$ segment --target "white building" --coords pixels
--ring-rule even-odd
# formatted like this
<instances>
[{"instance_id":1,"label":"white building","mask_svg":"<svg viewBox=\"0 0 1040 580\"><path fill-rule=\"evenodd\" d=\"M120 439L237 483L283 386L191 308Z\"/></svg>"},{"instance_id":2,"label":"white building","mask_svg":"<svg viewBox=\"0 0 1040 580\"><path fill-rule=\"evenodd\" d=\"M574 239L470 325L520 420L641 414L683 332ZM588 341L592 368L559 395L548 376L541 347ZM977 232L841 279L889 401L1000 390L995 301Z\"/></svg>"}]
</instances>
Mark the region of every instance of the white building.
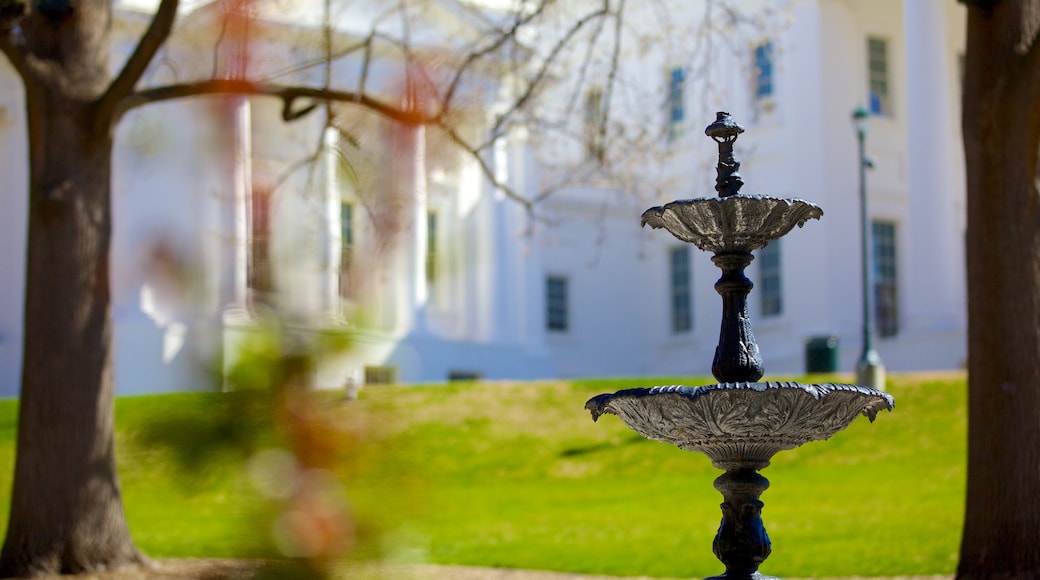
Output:
<instances>
[{"instance_id":1,"label":"white building","mask_svg":"<svg viewBox=\"0 0 1040 580\"><path fill-rule=\"evenodd\" d=\"M676 119L675 155L669 170L687 182L649 204L658 205L674 199L713 196L715 145L702 134L717 110L728 110L747 130L736 142L746 193L806 199L822 207L825 215L766 248L746 272L756 285L750 296L750 313L768 374L804 372L806 340L830 335L839 338L839 370L851 371L862 349L862 320L857 140L850 115L858 105L873 109L866 148L874 167L867 174L868 215L873 229L878 312L874 343L888 369L896 371L959 368L966 358L966 312L964 272L964 173L959 125L960 73L965 24L963 6L940 0L885 0L867 3L832 0L796 0L781 3L758 2L778 9L759 35L734 41L736 53L720 49L711 64L707 91L692 75L704 70L680 59L642 58L636 66L658 76L658 87L677 87L661 99L663 120ZM709 374L717 338L722 302L711 287L720 274L708 255L678 241L663 231L638 231L640 207L628 196L586 191L549 202L551 207L574 218L552 231L543 258L547 276L559 276L569 291L567 330L547 333L560 375L670 375Z\"/></svg>"},{"instance_id":2,"label":"white building","mask_svg":"<svg viewBox=\"0 0 1040 580\"><path fill-rule=\"evenodd\" d=\"M719 274L707 255L661 231L639 229L641 211L672 199L714 196L713 144L701 132L719 110L728 110L748 129L737 142L746 192L802 198L822 206L825 218L792 233L751 264L751 314L768 374L802 372L806 339L827 334L840 338L840 369L850 371L861 348L857 152L850 114L859 103L875 109L866 146L875 167L867 176L878 258L880 316L876 346L890 371L960 367L965 357L963 161L960 154L958 63L963 50L963 8L942 0L880 0L866 4L835 0L788 0L775 9L779 19L710 58L710 75L682 57L691 50L680 41L622 66L660 97L647 114L658 117L670 155L652 171L672 179L660 194L604 186L593 179L560 191L538 206L539 223L483 177L476 162L422 129L407 129L361 114L338 119L339 130L324 130L320 114L285 126L278 100L222 98L175 102L141 108L122 121L117 139L113 260L117 390L122 393L194 388L207 383L202 364L223 344L229 358L271 307L295 329L350 335L353 348L321 365L316 384L333 388L351 381L442 381L453 377L514 378L597 375L709 374L722 305L712 286ZM21 89L12 71L0 66L0 163L8 185L0 235L0 334L0 396L16 394L20 367L26 200L26 161ZM535 195L559 151L531 132L513 131L484 159L512 190ZM282 180L295 161L316 151L319 141L338 151ZM214 23L213 6L197 8L182 21L203 30ZM175 57L204 49L184 34L168 48ZM123 13L118 29L133 39L142 24L132 11ZM274 49L263 52L263 64L274 69L291 57ZM285 29L271 23L264 47L277 47ZM566 154L579 157L596 148L577 141ZM296 30L292 45L305 47L312 32ZM467 130L487 131L487 119L476 118ZM393 73L374 74L391 90ZM159 66L153 76L185 74ZM333 74L352 74L348 63Z\"/></svg>"}]
</instances>

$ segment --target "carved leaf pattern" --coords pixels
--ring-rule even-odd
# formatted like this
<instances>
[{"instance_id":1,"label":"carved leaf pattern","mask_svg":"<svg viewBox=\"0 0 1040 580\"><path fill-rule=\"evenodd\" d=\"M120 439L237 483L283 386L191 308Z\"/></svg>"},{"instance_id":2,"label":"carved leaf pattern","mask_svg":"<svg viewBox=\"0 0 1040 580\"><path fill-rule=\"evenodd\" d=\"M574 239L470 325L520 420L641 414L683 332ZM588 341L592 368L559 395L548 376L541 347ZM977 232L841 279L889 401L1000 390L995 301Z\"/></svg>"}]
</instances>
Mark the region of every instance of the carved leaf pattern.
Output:
<instances>
[{"instance_id":1,"label":"carved leaf pattern","mask_svg":"<svg viewBox=\"0 0 1040 580\"><path fill-rule=\"evenodd\" d=\"M604 413L615 414L629 427L646 438L673 444L685 450L703 452L717 464L747 461L765 463L778 451L795 448L809 441L827 439L850 424L860 413L873 421L880 409L894 409L894 399L887 394L865 386L838 384L804 384L792 382L760 382L756 383L723 383L698 387L670 386L624 390L595 397L586 404L595 419Z\"/></svg>"},{"instance_id":2,"label":"carved leaf pattern","mask_svg":"<svg viewBox=\"0 0 1040 580\"><path fill-rule=\"evenodd\" d=\"M724 198L704 198L674 201L664 205L648 209L642 214L641 223L657 229L664 228L678 238L708 252L751 251L760 248L790 232L796 225L800 227L809 219L819 219L824 214L820 207L804 200L775 198L766 196L736 195Z\"/></svg>"}]
</instances>

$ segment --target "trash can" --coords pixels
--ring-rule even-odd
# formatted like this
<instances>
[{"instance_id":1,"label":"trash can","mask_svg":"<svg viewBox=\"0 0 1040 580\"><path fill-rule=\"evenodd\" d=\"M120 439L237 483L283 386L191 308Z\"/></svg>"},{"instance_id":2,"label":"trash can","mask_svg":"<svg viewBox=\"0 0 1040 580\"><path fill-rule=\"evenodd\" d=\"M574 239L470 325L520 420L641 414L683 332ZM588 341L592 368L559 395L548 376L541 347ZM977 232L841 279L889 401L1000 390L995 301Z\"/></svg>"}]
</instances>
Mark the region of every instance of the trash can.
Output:
<instances>
[{"instance_id":1,"label":"trash can","mask_svg":"<svg viewBox=\"0 0 1040 580\"><path fill-rule=\"evenodd\" d=\"M805 352L806 373L830 373L837 372L838 368L838 336L815 336L808 339L806 343Z\"/></svg>"}]
</instances>

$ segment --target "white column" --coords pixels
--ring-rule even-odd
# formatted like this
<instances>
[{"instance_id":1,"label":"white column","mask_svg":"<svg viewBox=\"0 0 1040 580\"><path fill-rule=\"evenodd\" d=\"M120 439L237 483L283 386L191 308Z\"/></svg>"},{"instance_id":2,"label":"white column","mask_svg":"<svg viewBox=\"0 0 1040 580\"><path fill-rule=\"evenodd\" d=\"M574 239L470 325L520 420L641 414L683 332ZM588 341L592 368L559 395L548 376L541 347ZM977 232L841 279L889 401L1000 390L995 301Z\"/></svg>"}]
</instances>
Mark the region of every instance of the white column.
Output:
<instances>
[{"instance_id":1,"label":"white column","mask_svg":"<svg viewBox=\"0 0 1040 580\"><path fill-rule=\"evenodd\" d=\"M517 310L519 286L516 274L516 270L520 265L512 250L510 237L514 234L509 204L514 203L500 189L494 188L491 193L490 222L490 243L492 247L490 270L491 278L489 286L491 290L491 336L493 340L501 342L511 342L515 340L518 332L517 323ZM511 155L509 139L506 137L497 139L493 147L493 167L496 180L500 183L509 184L511 180Z\"/></svg>"},{"instance_id":2,"label":"white column","mask_svg":"<svg viewBox=\"0 0 1040 580\"><path fill-rule=\"evenodd\" d=\"M323 154L324 170L322 226L324 230L322 238L324 246L321 280L321 308L325 317L334 323L342 317L340 301L339 282L342 257L342 227L340 221L340 213L341 195L337 178L339 161L337 150L339 138L337 131L332 128L327 128L323 136L324 150Z\"/></svg>"},{"instance_id":3,"label":"white column","mask_svg":"<svg viewBox=\"0 0 1040 580\"><path fill-rule=\"evenodd\" d=\"M904 317L908 333L942 331L963 328L965 316L963 245L963 234L957 227L954 214L955 200L962 192L956 191L954 145L957 141L952 122L950 70L946 37L945 0L904 0L907 100L906 112L909 179L910 221L904 231L904 237L908 242L904 291L906 310Z\"/></svg>"},{"instance_id":4,"label":"white column","mask_svg":"<svg viewBox=\"0 0 1040 580\"><path fill-rule=\"evenodd\" d=\"M414 317L412 328L413 332L426 332L426 314L429 297L429 291L427 279L428 229L428 198L425 157L425 128L421 126L412 129L414 148L412 168L414 210L412 243L414 255L413 268L414 289L411 297Z\"/></svg>"},{"instance_id":5,"label":"white column","mask_svg":"<svg viewBox=\"0 0 1040 580\"><path fill-rule=\"evenodd\" d=\"M216 188L219 198L220 227L216 233L218 237L218 305L221 328L219 349L222 353L224 379L237 362L246 327L252 323L248 305L248 252L251 197L252 187L250 108L248 99L240 96L228 96L217 104L217 126L223 130L217 136L225 154L218 157ZM226 381L222 388L229 389Z\"/></svg>"},{"instance_id":6,"label":"white column","mask_svg":"<svg viewBox=\"0 0 1040 580\"><path fill-rule=\"evenodd\" d=\"M221 302L226 322L242 322L248 319L248 251L252 185L250 104L246 97L231 95L223 105L229 117L230 170L227 174L225 216L226 231L229 235L227 249L222 265L224 281L221 285Z\"/></svg>"},{"instance_id":7,"label":"white column","mask_svg":"<svg viewBox=\"0 0 1040 580\"><path fill-rule=\"evenodd\" d=\"M515 339L530 352L545 349L545 284L541 245L530 228L534 227L524 207L516 200L506 200L511 218L503 242L510 248L509 259L515 263L515 279L511 282L514 289L511 309L514 313ZM538 183L540 168L529 145L529 134L524 127L513 131L510 136L510 185L513 191L521 195L528 195L528 183Z\"/></svg>"},{"instance_id":8,"label":"white column","mask_svg":"<svg viewBox=\"0 0 1040 580\"><path fill-rule=\"evenodd\" d=\"M396 214L386 218L399 223L399 239L392 241L397 253L397 274L400 280L397 285L394 328L398 334L421 333L426 329L425 319L428 294L426 271L427 241L427 199L425 157L425 128L398 125L391 128L389 173L386 177L386 182L391 189L388 211Z\"/></svg>"}]
</instances>

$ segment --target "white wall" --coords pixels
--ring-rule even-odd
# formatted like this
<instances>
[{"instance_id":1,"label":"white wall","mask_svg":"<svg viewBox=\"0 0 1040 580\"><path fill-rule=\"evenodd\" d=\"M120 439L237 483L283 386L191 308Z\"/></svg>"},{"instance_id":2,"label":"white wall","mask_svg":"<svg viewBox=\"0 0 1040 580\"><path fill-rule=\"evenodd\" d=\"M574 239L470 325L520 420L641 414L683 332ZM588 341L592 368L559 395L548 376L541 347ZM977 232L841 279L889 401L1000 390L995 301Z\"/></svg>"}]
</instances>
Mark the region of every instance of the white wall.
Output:
<instances>
[{"instance_id":1,"label":"white wall","mask_svg":"<svg viewBox=\"0 0 1040 580\"><path fill-rule=\"evenodd\" d=\"M0 61L0 173L3 177L2 201L4 210L0 214L0 279L0 397L14 396L20 388L20 372L22 360L22 317L24 301L24 281L26 238L27 233L25 217L28 211L27 154L27 138L24 120L24 100L21 84L6 61Z\"/></svg>"},{"instance_id":2,"label":"white wall","mask_svg":"<svg viewBox=\"0 0 1040 580\"><path fill-rule=\"evenodd\" d=\"M215 235L205 217L210 201L221 193L211 179L206 179L206 159L216 157L216 151L201 150L198 119L208 117L206 103L163 104L128 114L117 129L113 164L113 217L112 270L115 380L118 394L206 388L208 381L201 368L217 353L201 350L198 335L214 331L203 323L205 308L212 302L205 297L212 287L205 275L207 237Z\"/></svg>"}]
</instances>

